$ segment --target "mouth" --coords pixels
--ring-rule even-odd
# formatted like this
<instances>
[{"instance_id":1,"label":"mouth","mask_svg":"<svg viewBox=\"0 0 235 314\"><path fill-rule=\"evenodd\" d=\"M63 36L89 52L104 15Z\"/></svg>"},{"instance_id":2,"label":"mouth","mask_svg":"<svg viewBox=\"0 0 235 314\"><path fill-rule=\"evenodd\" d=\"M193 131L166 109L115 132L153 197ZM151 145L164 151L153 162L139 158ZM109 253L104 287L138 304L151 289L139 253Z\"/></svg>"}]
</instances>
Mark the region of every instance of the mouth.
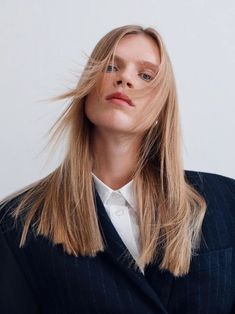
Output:
<instances>
[{"instance_id":1,"label":"mouth","mask_svg":"<svg viewBox=\"0 0 235 314\"><path fill-rule=\"evenodd\" d=\"M109 100L113 102L114 103L122 105L134 106L131 100L127 95L117 92L118 93L115 93L111 94L106 97L106 100Z\"/></svg>"}]
</instances>

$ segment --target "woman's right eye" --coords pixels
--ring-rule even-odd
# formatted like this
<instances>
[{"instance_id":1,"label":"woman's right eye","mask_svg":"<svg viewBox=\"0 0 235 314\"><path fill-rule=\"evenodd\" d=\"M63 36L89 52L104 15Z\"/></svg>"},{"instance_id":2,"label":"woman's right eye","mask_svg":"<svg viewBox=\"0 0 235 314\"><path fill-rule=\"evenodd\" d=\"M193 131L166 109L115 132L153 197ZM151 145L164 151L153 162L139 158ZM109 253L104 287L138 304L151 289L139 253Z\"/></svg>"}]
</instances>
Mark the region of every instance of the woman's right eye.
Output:
<instances>
[{"instance_id":1,"label":"woman's right eye","mask_svg":"<svg viewBox=\"0 0 235 314\"><path fill-rule=\"evenodd\" d=\"M114 65L111 64L106 67L106 72L112 72L117 70L117 67Z\"/></svg>"}]
</instances>

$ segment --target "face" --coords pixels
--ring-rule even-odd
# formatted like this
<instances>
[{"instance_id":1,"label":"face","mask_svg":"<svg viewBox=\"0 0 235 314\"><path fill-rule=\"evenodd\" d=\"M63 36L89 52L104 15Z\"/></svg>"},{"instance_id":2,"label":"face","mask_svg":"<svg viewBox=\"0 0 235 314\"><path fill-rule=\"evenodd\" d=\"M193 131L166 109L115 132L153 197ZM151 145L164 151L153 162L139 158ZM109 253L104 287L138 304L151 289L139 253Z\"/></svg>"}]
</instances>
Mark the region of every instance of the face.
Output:
<instances>
[{"instance_id":1,"label":"face","mask_svg":"<svg viewBox=\"0 0 235 314\"><path fill-rule=\"evenodd\" d=\"M144 34L128 34L120 40L115 53L114 63L109 64L104 73L103 79L98 82L96 88L87 96L85 106L85 113L88 119L95 125L95 129L100 131L116 132L126 134L133 132L134 127L136 132L142 132L150 126L144 123L146 111L150 105L153 94L149 93L140 96L138 92L147 90L152 79L156 76L160 60L159 50L156 42L151 37Z\"/></svg>"}]
</instances>

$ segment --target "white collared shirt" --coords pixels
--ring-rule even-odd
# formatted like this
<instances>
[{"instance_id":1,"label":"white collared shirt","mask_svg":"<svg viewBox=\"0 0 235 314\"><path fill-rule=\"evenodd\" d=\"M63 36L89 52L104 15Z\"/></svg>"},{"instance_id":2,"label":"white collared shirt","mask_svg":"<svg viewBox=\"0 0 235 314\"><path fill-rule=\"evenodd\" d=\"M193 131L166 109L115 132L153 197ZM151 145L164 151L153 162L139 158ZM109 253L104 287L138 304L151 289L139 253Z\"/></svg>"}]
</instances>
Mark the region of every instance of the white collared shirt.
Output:
<instances>
[{"instance_id":1,"label":"white collared shirt","mask_svg":"<svg viewBox=\"0 0 235 314\"><path fill-rule=\"evenodd\" d=\"M107 213L116 230L121 238L126 247L135 260L136 260L139 255L139 229L136 217L135 204L133 192L133 180L132 180L118 190L113 190L109 187L96 176L92 173L96 189L103 203Z\"/></svg>"}]
</instances>

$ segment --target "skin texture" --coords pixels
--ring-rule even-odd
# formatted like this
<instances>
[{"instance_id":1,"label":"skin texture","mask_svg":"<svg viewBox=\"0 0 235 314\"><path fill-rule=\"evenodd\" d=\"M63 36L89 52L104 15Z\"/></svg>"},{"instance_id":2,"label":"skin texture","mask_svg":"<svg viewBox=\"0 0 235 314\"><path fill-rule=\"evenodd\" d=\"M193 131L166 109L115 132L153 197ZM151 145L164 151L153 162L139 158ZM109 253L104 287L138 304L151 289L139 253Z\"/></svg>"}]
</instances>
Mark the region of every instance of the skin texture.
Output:
<instances>
[{"instance_id":1,"label":"skin texture","mask_svg":"<svg viewBox=\"0 0 235 314\"><path fill-rule=\"evenodd\" d=\"M130 34L121 39L117 47L116 54L122 60L116 60L114 64L111 64L107 67L102 81L97 82L97 88L92 91L87 97L85 107L85 113L87 117L94 125L93 134L93 151L95 158L95 165L93 171L104 183L113 189L117 189L129 182L137 160L137 150L140 143L141 135L148 125L144 124L138 129L134 131L129 129L138 125L139 121L144 118L144 113L152 97L151 93L142 96L138 96L138 91L145 90L150 82L156 74L157 69L152 68L152 66L141 63L144 60L152 63L157 67L160 63L159 49L155 41L150 37L144 34ZM116 92L120 92L125 94L133 101L133 106L125 105L104 99L109 95Z\"/></svg>"}]
</instances>

